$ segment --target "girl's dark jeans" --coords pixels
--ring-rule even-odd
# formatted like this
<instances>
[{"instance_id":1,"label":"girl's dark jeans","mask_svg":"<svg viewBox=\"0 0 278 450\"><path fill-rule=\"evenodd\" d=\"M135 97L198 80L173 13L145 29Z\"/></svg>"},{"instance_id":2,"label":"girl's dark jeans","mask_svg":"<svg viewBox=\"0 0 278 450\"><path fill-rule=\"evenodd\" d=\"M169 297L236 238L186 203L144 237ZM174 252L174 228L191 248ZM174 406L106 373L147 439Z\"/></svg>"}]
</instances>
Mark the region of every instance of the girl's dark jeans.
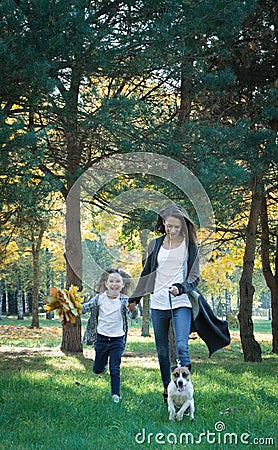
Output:
<instances>
[{"instance_id":1,"label":"girl's dark jeans","mask_svg":"<svg viewBox=\"0 0 278 450\"><path fill-rule=\"evenodd\" d=\"M97 334L97 337L95 349L96 353L95 358L93 369L94 373L99 374L105 371L109 356L109 367L111 383L111 394L114 395L115 394L120 396L120 369L121 359L124 349L124 336L120 337L108 337L103 335Z\"/></svg>"}]
</instances>

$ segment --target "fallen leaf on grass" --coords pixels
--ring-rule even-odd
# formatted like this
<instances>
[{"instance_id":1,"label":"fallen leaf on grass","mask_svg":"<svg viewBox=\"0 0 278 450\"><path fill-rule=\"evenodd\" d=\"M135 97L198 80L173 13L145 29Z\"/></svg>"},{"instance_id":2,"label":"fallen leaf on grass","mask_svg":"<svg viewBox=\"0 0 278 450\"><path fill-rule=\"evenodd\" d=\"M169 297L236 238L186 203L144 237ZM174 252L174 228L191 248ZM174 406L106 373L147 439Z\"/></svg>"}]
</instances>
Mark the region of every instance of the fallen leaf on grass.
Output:
<instances>
[{"instance_id":1,"label":"fallen leaf on grass","mask_svg":"<svg viewBox=\"0 0 278 450\"><path fill-rule=\"evenodd\" d=\"M10 325L0 325L0 337L4 338L15 339L30 339L34 340L42 338L46 338L54 336L62 336L62 331L60 327L51 327L31 328L28 326L16 326L12 324Z\"/></svg>"}]
</instances>

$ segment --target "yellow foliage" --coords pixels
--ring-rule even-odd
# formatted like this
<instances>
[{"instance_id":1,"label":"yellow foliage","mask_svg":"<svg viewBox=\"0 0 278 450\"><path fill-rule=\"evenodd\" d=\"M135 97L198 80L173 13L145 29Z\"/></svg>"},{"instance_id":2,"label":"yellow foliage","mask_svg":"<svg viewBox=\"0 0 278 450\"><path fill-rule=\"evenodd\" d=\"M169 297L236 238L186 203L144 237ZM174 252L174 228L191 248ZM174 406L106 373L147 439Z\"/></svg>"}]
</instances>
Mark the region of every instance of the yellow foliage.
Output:
<instances>
[{"instance_id":1,"label":"yellow foliage","mask_svg":"<svg viewBox=\"0 0 278 450\"><path fill-rule=\"evenodd\" d=\"M209 263L206 267L202 274L202 279L206 280L209 286L211 286L212 291L216 289L220 284L222 288L232 289L232 283L230 277L235 271L237 266L239 266L242 260L242 256L235 255L228 251L225 253L219 251L215 251L213 255L213 262Z\"/></svg>"},{"instance_id":2,"label":"yellow foliage","mask_svg":"<svg viewBox=\"0 0 278 450\"><path fill-rule=\"evenodd\" d=\"M5 255L0 266L1 268L16 261L18 261L19 257L18 252L18 246L16 242L14 241L10 241L5 250Z\"/></svg>"},{"instance_id":3,"label":"yellow foliage","mask_svg":"<svg viewBox=\"0 0 278 450\"><path fill-rule=\"evenodd\" d=\"M76 319L76 316L82 314L82 304L84 300L82 296L80 295L79 288L76 286L71 285L68 291L65 289L61 291L54 287L50 289L50 295L46 299L47 303L45 307L46 311L48 312L56 310L60 318L62 325L65 326L69 323L75 323Z\"/></svg>"},{"instance_id":4,"label":"yellow foliage","mask_svg":"<svg viewBox=\"0 0 278 450\"><path fill-rule=\"evenodd\" d=\"M93 241L98 239L98 237L95 233L90 230L87 229L83 230L82 228L82 237L84 240L87 239Z\"/></svg>"}]
</instances>

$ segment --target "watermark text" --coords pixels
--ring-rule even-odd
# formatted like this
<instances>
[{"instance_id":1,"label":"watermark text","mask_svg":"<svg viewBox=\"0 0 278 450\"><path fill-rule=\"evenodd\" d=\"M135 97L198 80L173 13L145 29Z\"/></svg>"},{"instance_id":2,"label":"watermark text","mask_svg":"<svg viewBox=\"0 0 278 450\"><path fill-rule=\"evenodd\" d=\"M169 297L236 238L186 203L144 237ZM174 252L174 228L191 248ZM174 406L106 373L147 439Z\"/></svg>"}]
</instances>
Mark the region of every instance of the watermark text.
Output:
<instances>
[{"instance_id":1,"label":"watermark text","mask_svg":"<svg viewBox=\"0 0 278 450\"><path fill-rule=\"evenodd\" d=\"M228 432L225 430L226 426L223 422L215 422L214 431L207 430L200 433L193 434L192 432L185 432L177 433L171 432L167 433L159 432L155 433L149 432L144 428L135 435L135 442L140 445L145 444L161 444L159 445L169 444L198 445L204 443L212 444L237 445L243 444L244 445L262 445L273 446L275 445L274 438L268 437L253 437L247 432L239 434L232 432Z\"/></svg>"}]
</instances>

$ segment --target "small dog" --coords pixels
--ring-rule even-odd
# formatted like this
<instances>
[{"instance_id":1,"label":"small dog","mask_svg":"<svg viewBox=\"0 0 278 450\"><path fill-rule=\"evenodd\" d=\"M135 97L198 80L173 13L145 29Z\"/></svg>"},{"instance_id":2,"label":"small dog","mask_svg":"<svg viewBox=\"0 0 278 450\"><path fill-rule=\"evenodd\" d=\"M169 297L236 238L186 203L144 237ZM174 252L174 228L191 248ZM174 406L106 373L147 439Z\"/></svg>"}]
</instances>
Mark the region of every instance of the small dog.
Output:
<instances>
[{"instance_id":1,"label":"small dog","mask_svg":"<svg viewBox=\"0 0 278 450\"><path fill-rule=\"evenodd\" d=\"M182 367L179 365L172 370L172 380L168 387L168 404L169 420L175 420L175 416L179 422L181 421L188 408L189 410L189 414L190 420L194 420L194 413L195 409L194 406L193 391L194 392L192 383L190 380L190 370L186 367Z\"/></svg>"}]
</instances>

